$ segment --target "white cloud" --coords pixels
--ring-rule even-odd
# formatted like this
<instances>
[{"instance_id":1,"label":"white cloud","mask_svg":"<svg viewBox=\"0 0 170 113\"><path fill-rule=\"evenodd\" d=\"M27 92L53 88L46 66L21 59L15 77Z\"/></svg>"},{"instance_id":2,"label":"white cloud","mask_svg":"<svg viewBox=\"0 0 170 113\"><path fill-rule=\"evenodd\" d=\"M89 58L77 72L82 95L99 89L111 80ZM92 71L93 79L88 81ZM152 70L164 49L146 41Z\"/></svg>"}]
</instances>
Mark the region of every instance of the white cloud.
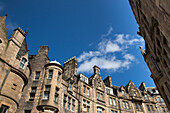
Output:
<instances>
[{"instance_id":1,"label":"white cloud","mask_svg":"<svg viewBox=\"0 0 170 113\"><path fill-rule=\"evenodd\" d=\"M98 51L90 51L87 53L88 52L83 52L77 59L80 63L81 61L89 59L91 57L100 55L100 52Z\"/></svg>"},{"instance_id":2,"label":"white cloud","mask_svg":"<svg viewBox=\"0 0 170 113\"><path fill-rule=\"evenodd\" d=\"M129 47L134 46L139 46L143 44L144 43L143 39L139 37L135 37L128 34L116 34L111 36L113 36L112 39L108 38L112 33L112 27L110 27L110 28L107 33L107 34L102 35L102 38L105 37L97 46L97 50L94 51L84 52L77 58L79 64L78 71L79 72L93 73L92 67L95 65L99 66L100 68L101 69L115 71L113 72L126 69L129 69L132 64L132 63L136 61L135 57L131 53L129 49Z\"/></svg>"}]
</instances>

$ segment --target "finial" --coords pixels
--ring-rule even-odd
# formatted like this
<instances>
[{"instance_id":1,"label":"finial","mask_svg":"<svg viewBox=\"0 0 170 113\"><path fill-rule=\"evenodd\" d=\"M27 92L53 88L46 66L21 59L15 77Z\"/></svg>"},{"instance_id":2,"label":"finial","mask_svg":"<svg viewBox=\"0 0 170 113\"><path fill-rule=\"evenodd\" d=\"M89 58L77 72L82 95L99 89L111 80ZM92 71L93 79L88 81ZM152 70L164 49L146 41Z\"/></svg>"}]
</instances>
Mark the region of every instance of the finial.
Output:
<instances>
[{"instance_id":1,"label":"finial","mask_svg":"<svg viewBox=\"0 0 170 113\"><path fill-rule=\"evenodd\" d=\"M27 36L28 32L29 28L28 27L25 33Z\"/></svg>"},{"instance_id":2,"label":"finial","mask_svg":"<svg viewBox=\"0 0 170 113\"><path fill-rule=\"evenodd\" d=\"M145 54L144 49L143 51L141 47L139 47L142 54L143 56Z\"/></svg>"}]
</instances>

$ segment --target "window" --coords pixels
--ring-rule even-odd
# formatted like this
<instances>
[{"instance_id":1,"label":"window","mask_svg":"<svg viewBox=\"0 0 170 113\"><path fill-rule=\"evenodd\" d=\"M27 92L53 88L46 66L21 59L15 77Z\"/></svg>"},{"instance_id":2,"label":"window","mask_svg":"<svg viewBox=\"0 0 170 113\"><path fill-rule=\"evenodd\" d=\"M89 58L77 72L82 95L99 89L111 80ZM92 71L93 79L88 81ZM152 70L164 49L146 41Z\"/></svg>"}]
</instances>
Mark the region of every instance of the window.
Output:
<instances>
[{"instance_id":1,"label":"window","mask_svg":"<svg viewBox=\"0 0 170 113\"><path fill-rule=\"evenodd\" d=\"M141 106L139 103L135 103L135 107L137 111L142 111Z\"/></svg>"},{"instance_id":2,"label":"window","mask_svg":"<svg viewBox=\"0 0 170 113\"><path fill-rule=\"evenodd\" d=\"M113 94L113 89L109 88L106 87L106 93L109 94Z\"/></svg>"},{"instance_id":3,"label":"window","mask_svg":"<svg viewBox=\"0 0 170 113\"><path fill-rule=\"evenodd\" d=\"M75 109L75 101L76 100L72 99L72 111L76 110Z\"/></svg>"},{"instance_id":4,"label":"window","mask_svg":"<svg viewBox=\"0 0 170 113\"><path fill-rule=\"evenodd\" d=\"M126 109L125 102L123 100L123 108Z\"/></svg>"},{"instance_id":5,"label":"window","mask_svg":"<svg viewBox=\"0 0 170 113\"><path fill-rule=\"evenodd\" d=\"M35 96L37 87L31 87L31 89L29 101L34 101Z\"/></svg>"},{"instance_id":6,"label":"window","mask_svg":"<svg viewBox=\"0 0 170 113\"><path fill-rule=\"evenodd\" d=\"M74 112L75 110L75 100L68 96L64 94L63 104L63 108L66 108L67 106L67 109ZM68 100L67 101L67 99L68 99Z\"/></svg>"},{"instance_id":7,"label":"window","mask_svg":"<svg viewBox=\"0 0 170 113\"><path fill-rule=\"evenodd\" d=\"M20 63L20 68L24 69L25 67L25 63L28 61L24 58L23 57Z\"/></svg>"},{"instance_id":8,"label":"window","mask_svg":"<svg viewBox=\"0 0 170 113\"><path fill-rule=\"evenodd\" d=\"M66 107L67 97L68 96L64 95L63 106L64 109Z\"/></svg>"},{"instance_id":9,"label":"window","mask_svg":"<svg viewBox=\"0 0 170 113\"><path fill-rule=\"evenodd\" d=\"M130 103L126 102L126 108L129 109L129 104Z\"/></svg>"},{"instance_id":10,"label":"window","mask_svg":"<svg viewBox=\"0 0 170 113\"><path fill-rule=\"evenodd\" d=\"M149 105L147 105L148 112L149 111L151 111Z\"/></svg>"},{"instance_id":11,"label":"window","mask_svg":"<svg viewBox=\"0 0 170 113\"><path fill-rule=\"evenodd\" d=\"M99 100L103 100L103 94L99 92L97 92L97 97Z\"/></svg>"},{"instance_id":12,"label":"window","mask_svg":"<svg viewBox=\"0 0 170 113\"><path fill-rule=\"evenodd\" d=\"M61 74L62 73L58 72L58 76L57 81L60 81L60 78Z\"/></svg>"},{"instance_id":13,"label":"window","mask_svg":"<svg viewBox=\"0 0 170 113\"><path fill-rule=\"evenodd\" d=\"M154 109L152 105L147 105L147 108L150 113L150 111L154 112Z\"/></svg>"},{"instance_id":14,"label":"window","mask_svg":"<svg viewBox=\"0 0 170 113\"><path fill-rule=\"evenodd\" d=\"M87 94L89 97L89 88L87 88Z\"/></svg>"},{"instance_id":15,"label":"window","mask_svg":"<svg viewBox=\"0 0 170 113\"><path fill-rule=\"evenodd\" d=\"M31 110L25 110L25 113L31 113Z\"/></svg>"},{"instance_id":16,"label":"window","mask_svg":"<svg viewBox=\"0 0 170 113\"><path fill-rule=\"evenodd\" d=\"M97 107L99 108L97 108L97 113L102 113L102 108Z\"/></svg>"},{"instance_id":17,"label":"window","mask_svg":"<svg viewBox=\"0 0 170 113\"><path fill-rule=\"evenodd\" d=\"M123 104L123 108L126 109L131 109L129 107L129 103L124 101L121 103Z\"/></svg>"},{"instance_id":18,"label":"window","mask_svg":"<svg viewBox=\"0 0 170 113\"><path fill-rule=\"evenodd\" d=\"M147 94L144 94L144 98L147 99L148 99L148 98Z\"/></svg>"},{"instance_id":19,"label":"window","mask_svg":"<svg viewBox=\"0 0 170 113\"><path fill-rule=\"evenodd\" d=\"M67 106L68 110L70 110L71 103L71 99L72 98L68 97L68 108Z\"/></svg>"},{"instance_id":20,"label":"window","mask_svg":"<svg viewBox=\"0 0 170 113\"><path fill-rule=\"evenodd\" d=\"M88 112L86 113L90 113L90 102L85 100L84 98L83 100L83 111Z\"/></svg>"},{"instance_id":21,"label":"window","mask_svg":"<svg viewBox=\"0 0 170 113\"><path fill-rule=\"evenodd\" d=\"M165 109L166 108L162 107L162 111L165 113L166 113Z\"/></svg>"},{"instance_id":22,"label":"window","mask_svg":"<svg viewBox=\"0 0 170 113\"><path fill-rule=\"evenodd\" d=\"M161 71L158 64L157 64L156 60L152 57L152 59L151 57L152 61L154 64L158 72L160 72Z\"/></svg>"},{"instance_id":23,"label":"window","mask_svg":"<svg viewBox=\"0 0 170 113\"><path fill-rule=\"evenodd\" d=\"M51 86L50 85L46 85L45 88L44 95L44 99L49 99L50 90Z\"/></svg>"},{"instance_id":24,"label":"window","mask_svg":"<svg viewBox=\"0 0 170 113\"><path fill-rule=\"evenodd\" d=\"M7 113L7 112L9 108L8 106L2 104L0 109L0 113Z\"/></svg>"},{"instance_id":25,"label":"window","mask_svg":"<svg viewBox=\"0 0 170 113\"><path fill-rule=\"evenodd\" d=\"M116 106L116 100L115 99L110 97L109 99L110 103L110 105L112 105Z\"/></svg>"},{"instance_id":26,"label":"window","mask_svg":"<svg viewBox=\"0 0 170 113\"><path fill-rule=\"evenodd\" d=\"M125 95L125 91L123 89L122 91L122 95Z\"/></svg>"},{"instance_id":27,"label":"window","mask_svg":"<svg viewBox=\"0 0 170 113\"><path fill-rule=\"evenodd\" d=\"M54 101L57 102L58 93L59 89L58 90L57 86L55 90Z\"/></svg>"},{"instance_id":28,"label":"window","mask_svg":"<svg viewBox=\"0 0 170 113\"><path fill-rule=\"evenodd\" d=\"M70 83L69 85L70 89L69 87L70 91L72 91L72 84Z\"/></svg>"},{"instance_id":29,"label":"window","mask_svg":"<svg viewBox=\"0 0 170 113\"><path fill-rule=\"evenodd\" d=\"M87 101L87 113L90 113L90 103L91 102Z\"/></svg>"},{"instance_id":30,"label":"window","mask_svg":"<svg viewBox=\"0 0 170 113\"><path fill-rule=\"evenodd\" d=\"M40 71L36 72L34 80L39 80L40 72L38 72Z\"/></svg>"},{"instance_id":31,"label":"window","mask_svg":"<svg viewBox=\"0 0 170 113\"><path fill-rule=\"evenodd\" d=\"M135 92L134 91L133 95L135 98L137 96Z\"/></svg>"},{"instance_id":32,"label":"window","mask_svg":"<svg viewBox=\"0 0 170 113\"><path fill-rule=\"evenodd\" d=\"M85 86L84 84L83 89L83 94L89 96L90 96L90 88Z\"/></svg>"},{"instance_id":33,"label":"window","mask_svg":"<svg viewBox=\"0 0 170 113\"><path fill-rule=\"evenodd\" d=\"M119 113L117 111L111 110L111 113Z\"/></svg>"},{"instance_id":34,"label":"window","mask_svg":"<svg viewBox=\"0 0 170 113\"><path fill-rule=\"evenodd\" d=\"M108 99L110 100L110 105L114 105L112 103L112 98Z\"/></svg>"},{"instance_id":35,"label":"window","mask_svg":"<svg viewBox=\"0 0 170 113\"><path fill-rule=\"evenodd\" d=\"M80 79L86 83L88 84L88 78L81 74L80 75Z\"/></svg>"},{"instance_id":36,"label":"window","mask_svg":"<svg viewBox=\"0 0 170 113\"><path fill-rule=\"evenodd\" d=\"M86 90L86 86L83 86L83 92L85 95Z\"/></svg>"},{"instance_id":37,"label":"window","mask_svg":"<svg viewBox=\"0 0 170 113\"><path fill-rule=\"evenodd\" d=\"M53 74L53 70L49 70L48 79L52 79Z\"/></svg>"}]
</instances>

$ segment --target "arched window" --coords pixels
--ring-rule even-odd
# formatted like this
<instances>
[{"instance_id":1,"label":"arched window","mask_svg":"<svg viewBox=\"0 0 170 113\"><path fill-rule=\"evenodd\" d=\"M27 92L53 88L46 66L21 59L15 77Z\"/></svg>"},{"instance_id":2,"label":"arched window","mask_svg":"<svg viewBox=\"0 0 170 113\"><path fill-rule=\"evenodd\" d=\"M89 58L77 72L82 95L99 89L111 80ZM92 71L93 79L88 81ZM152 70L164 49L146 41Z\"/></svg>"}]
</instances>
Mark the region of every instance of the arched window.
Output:
<instances>
[{"instance_id":1,"label":"arched window","mask_svg":"<svg viewBox=\"0 0 170 113\"><path fill-rule=\"evenodd\" d=\"M25 67L25 65L27 61L27 59L23 58L22 59L20 63L20 68L24 69Z\"/></svg>"},{"instance_id":2,"label":"arched window","mask_svg":"<svg viewBox=\"0 0 170 113\"><path fill-rule=\"evenodd\" d=\"M97 113L103 113L103 109L101 107L97 107Z\"/></svg>"}]
</instances>

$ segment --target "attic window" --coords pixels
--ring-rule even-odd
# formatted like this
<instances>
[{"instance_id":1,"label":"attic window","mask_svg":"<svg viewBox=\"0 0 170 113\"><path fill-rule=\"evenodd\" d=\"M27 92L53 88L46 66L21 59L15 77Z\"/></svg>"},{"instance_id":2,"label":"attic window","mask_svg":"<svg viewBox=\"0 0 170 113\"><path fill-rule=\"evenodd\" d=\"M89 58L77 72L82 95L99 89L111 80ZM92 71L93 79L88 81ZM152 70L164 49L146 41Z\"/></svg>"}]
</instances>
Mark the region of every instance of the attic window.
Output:
<instances>
[{"instance_id":1,"label":"attic window","mask_svg":"<svg viewBox=\"0 0 170 113\"><path fill-rule=\"evenodd\" d=\"M137 97L135 96L137 96L135 92L134 91L133 96Z\"/></svg>"},{"instance_id":2,"label":"attic window","mask_svg":"<svg viewBox=\"0 0 170 113\"><path fill-rule=\"evenodd\" d=\"M125 91L123 90L122 89L122 94L125 95Z\"/></svg>"}]
</instances>

